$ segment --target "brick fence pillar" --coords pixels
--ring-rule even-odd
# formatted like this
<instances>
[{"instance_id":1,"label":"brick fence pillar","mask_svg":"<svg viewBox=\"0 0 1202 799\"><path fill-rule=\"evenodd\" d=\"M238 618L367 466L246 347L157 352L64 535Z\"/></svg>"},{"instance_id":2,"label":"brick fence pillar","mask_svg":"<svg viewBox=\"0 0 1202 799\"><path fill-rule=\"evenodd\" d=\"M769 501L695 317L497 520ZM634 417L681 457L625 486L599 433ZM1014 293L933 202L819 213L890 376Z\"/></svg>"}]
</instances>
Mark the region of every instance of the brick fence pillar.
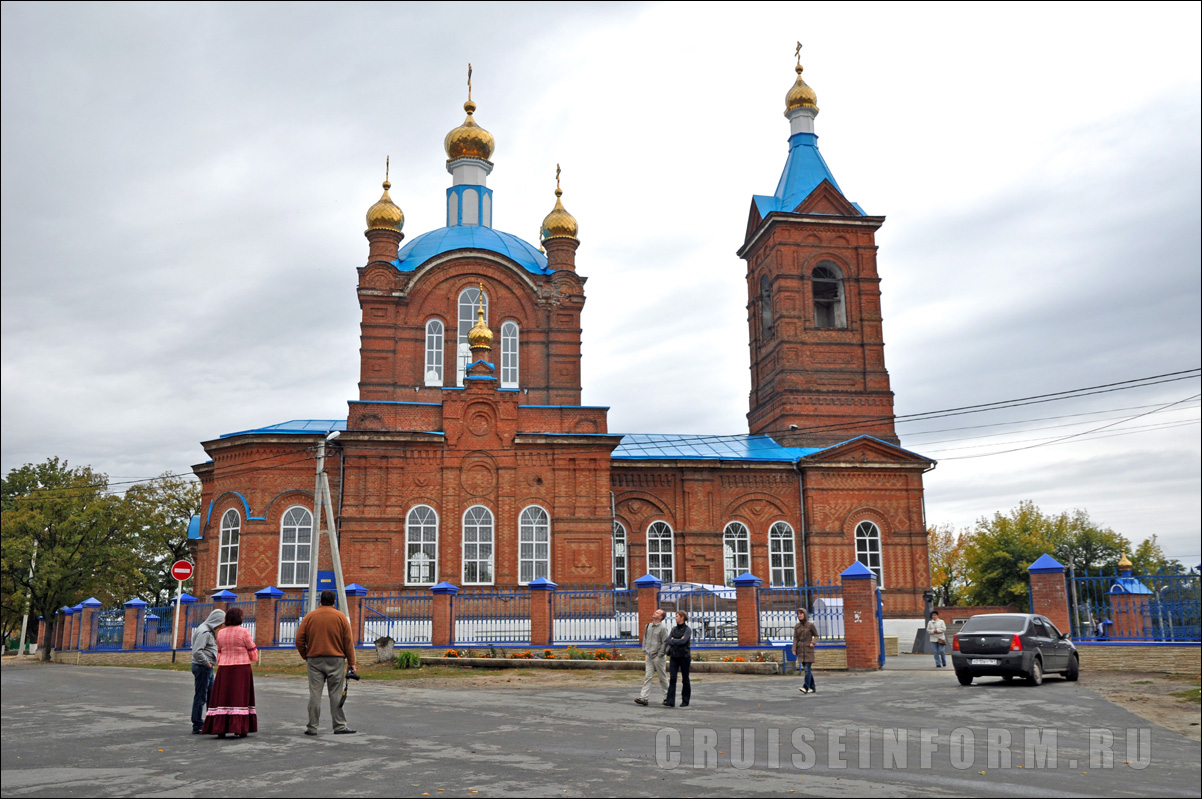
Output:
<instances>
[{"instance_id":1,"label":"brick fence pillar","mask_svg":"<svg viewBox=\"0 0 1202 799\"><path fill-rule=\"evenodd\" d=\"M529 583L530 599L531 632L530 643L532 647L549 647L553 640L553 596L558 585L545 578L539 577Z\"/></svg>"},{"instance_id":2,"label":"brick fence pillar","mask_svg":"<svg viewBox=\"0 0 1202 799\"><path fill-rule=\"evenodd\" d=\"M364 601L368 592L367 588L356 583L345 586L346 602L346 614L350 622L354 641L358 644L363 642L364 618Z\"/></svg>"},{"instance_id":3,"label":"brick fence pillar","mask_svg":"<svg viewBox=\"0 0 1202 799\"><path fill-rule=\"evenodd\" d=\"M184 592L179 598L180 605L179 624L178 630L175 630L175 599L171 602L172 625L174 640L171 648L176 649L190 647L191 642L190 617L190 606L196 603L198 599Z\"/></svg>"},{"instance_id":4,"label":"brick fence pillar","mask_svg":"<svg viewBox=\"0 0 1202 799\"><path fill-rule=\"evenodd\" d=\"M444 580L430 589L433 595L432 606L432 647L448 647L453 646L455 621L454 598L460 588Z\"/></svg>"},{"instance_id":5,"label":"brick fence pillar","mask_svg":"<svg viewBox=\"0 0 1202 799\"><path fill-rule=\"evenodd\" d=\"M57 619L55 625L55 631L53 648L57 651L61 651L69 646L69 636L70 616L72 612L69 607L63 606L57 615Z\"/></svg>"},{"instance_id":6,"label":"brick fence pillar","mask_svg":"<svg viewBox=\"0 0 1202 799\"><path fill-rule=\"evenodd\" d=\"M124 618L122 650L133 650L138 648L141 624L147 603L139 598L134 598L124 603Z\"/></svg>"},{"instance_id":7,"label":"brick fence pillar","mask_svg":"<svg viewBox=\"0 0 1202 799\"><path fill-rule=\"evenodd\" d=\"M81 649L81 643L82 621L83 609L82 604L78 604L72 607L72 621L70 649L77 650Z\"/></svg>"},{"instance_id":8,"label":"brick fence pillar","mask_svg":"<svg viewBox=\"0 0 1202 799\"><path fill-rule=\"evenodd\" d=\"M1071 634L1072 628L1070 622L1066 584L1064 576L1065 568L1048 554L1044 554L1028 567L1031 592L1031 612L1045 616L1062 632Z\"/></svg>"},{"instance_id":9,"label":"brick fence pillar","mask_svg":"<svg viewBox=\"0 0 1202 799\"><path fill-rule=\"evenodd\" d=\"M211 599L215 609L219 609L228 612L230 605L237 601L237 595L229 590L223 590L212 594Z\"/></svg>"},{"instance_id":10,"label":"brick fence pillar","mask_svg":"<svg viewBox=\"0 0 1202 799\"><path fill-rule=\"evenodd\" d=\"M874 572L857 561L841 573L844 631L847 668L851 670L875 670L880 668L881 644L876 616L877 606L877 580Z\"/></svg>"},{"instance_id":11,"label":"brick fence pillar","mask_svg":"<svg viewBox=\"0 0 1202 799\"><path fill-rule=\"evenodd\" d=\"M38 632L36 642L36 648L39 652L45 647L46 633L46 629L47 625L42 616L38 616Z\"/></svg>"},{"instance_id":12,"label":"brick fence pillar","mask_svg":"<svg viewBox=\"0 0 1202 799\"><path fill-rule=\"evenodd\" d=\"M638 639L641 645L647 625L651 623L653 614L659 607L659 589L662 584L661 580L649 574L646 574L633 582L638 592Z\"/></svg>"},{"instance_id":13,"label":"brick fence pillar","mask_svg":"<svg viewBox=\"0 0 1202 799\"><path fill-rule=\"evenodd\" d=\"M754 647L760 645L760 617L758 595L762 580L746 571L733 580L736 591L736 600L738 643L739 647Z\"/></svg>"},{"instance_id":14,"label":"brick fence pillar","mask_svg":"<svg viewBox=\"0 0 1202 799\"><path fill-rule=\"evenodd\" d=\"M256 619L255 642L259 648L275 646L278 628L277 614L278 600L285 595L283 591L272 586L268 586L254 593L256 604Z\"/></svg>"},{"instance_id":15,"label":"brick fence pillar","mask_svg":"<svg viewBox=\"0 0 1202 799\"><path fill-rule=\"evenodd\" d=\"M98 635L98 617L102 603L93 596L81 603L84 610L81 627L80 650L91 650L96 648Z\"/></svg>"}]
</instances>

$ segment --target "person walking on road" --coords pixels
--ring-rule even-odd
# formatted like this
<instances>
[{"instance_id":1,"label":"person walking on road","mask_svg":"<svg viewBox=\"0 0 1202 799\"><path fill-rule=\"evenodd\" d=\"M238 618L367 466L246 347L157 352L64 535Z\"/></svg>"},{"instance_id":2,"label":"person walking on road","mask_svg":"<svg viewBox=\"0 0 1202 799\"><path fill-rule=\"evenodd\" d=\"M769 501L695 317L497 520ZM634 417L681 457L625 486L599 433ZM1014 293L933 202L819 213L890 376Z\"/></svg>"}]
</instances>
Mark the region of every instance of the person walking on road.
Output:
<instances>
[{"instance_id":1,"label":"person walking on road","mask_svg":"<svg viewBox=\"0 0 1202 799\"><path fill-rule=\"evenodd\" d=\"M225 613L225 627L217 633L218 667L209 700L209 709L202 728L202 734L215 734L221 739L231 734L244 739L249 733L257 732L257 717L251 663L258 663L259 653L252 635L242 626L243 612L239 607L232 607Z\"/></svg>"},{"instance_id":2,"label":"person walking on road","mask_svg":"<svg viewBox=\"0 0 1202 799\"><path fill-rule=\"evenodd\" d=\"M818 632L814 624L810 621L804 608L798 608L797 613L798 623L794 626L793 637L793 652L797 657L799 666L804 668L803 686L798 690L805 695L817 692L812 670L816 655L816 642L818 638Z\"/></svg>"},{"instance_id":3,"label":"person walking on road","mask_svg":"<svg viewBox=\"0 0 1202 799\"><path fill-rule=\"evenodd\" d=\"M347 673L355 673L356 665L354 642L348 618L334 606L336 597L334 591L326 590L321 593L321 606L305 616L298 627L295 638L296 648L307 664L309 688L308 719L305 735L316 736L321 712L321 697L323 685L328 692L334 734L353 734L357 731L349 728L341 702Z\"/></svg>"},{"instance_id":4,"label":"person walking on road","mask_svg":"<svg viewBox=\"0 0 1202 799\"><path fill-rule=\"evenodd\" d=\"M216 609L193 631L191 668L194 679L194 693L191 720L193 734L201 734L213 680L213 671L218 659L218 651L216 633L225 620L226 612L221 609Z\"/></svg>"},{"instance_id":5,"label":"person walking on road","mask_svg":"<svg viewBox=\"0 0 1202 799\"><path fill-rule=\"evenodd\" d=\"M670 676L665 699L662 704L667 707L675 707L677 676L679 671L682 680L681 697L681 708L689 706L691 695L691 687L689 673L691 662L691 630L687 624L688 614L683 611L677 611L675 617L677 622L668 635L667 650L670 660Z\"/></svg>"},{"instance_id":6,"label":"person walking on road","mask_svg":"<svg viewBox=\"0 0 1202 799\"><path fill-rule=\"evenodd\" d=\"M941 619L938 610L933 610L927 626L927 632L933 649L936 668L946 667L945 653L946 649L946 623Z\"/></svg>"},{"instance_id":7,"label":"person walking on road","mask_svg":"<svg viewBox=\"0 0 1202 799\"><path fill-rule=\"evenodd\" d=\"M667 692L668 684L665 668L668 634L668 629L664 623L665 615L664 609L655 609L651 621L646 627L643 639L643 650L645 654L645 676L640 696L634 700L637 705L648 706L653 679L657 680L662 691Z\"/></svg>"}]
</instances>

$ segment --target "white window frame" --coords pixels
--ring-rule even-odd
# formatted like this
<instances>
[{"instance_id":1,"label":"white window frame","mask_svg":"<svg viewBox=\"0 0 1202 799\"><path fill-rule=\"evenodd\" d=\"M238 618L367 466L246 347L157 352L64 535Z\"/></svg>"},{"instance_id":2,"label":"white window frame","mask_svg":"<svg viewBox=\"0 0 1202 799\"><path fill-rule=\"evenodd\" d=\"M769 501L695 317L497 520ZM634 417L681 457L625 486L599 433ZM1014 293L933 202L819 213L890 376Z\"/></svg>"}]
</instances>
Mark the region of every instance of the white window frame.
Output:
<instances>
[{"instance_id":1,"label":"white window frame","mask_svg":"<svg viewBox=\"0 0 1202 799\"><path fill-rule=\"evenodd\" d=\"M310 566L313 524L312 511L302 506L293 505L287 508L281 516L280 527L280 548L278 562L278 586L283 587L307 587L309 582L308 570ZM285 566L292 566L291 579L285 579ZM297 518L296 513L303 514L304 524ZM292 540L288 540L290 533Z\"/></svg>"},{"instance_id":2,"label":"white window frame","mask_svg":"<svg viewBox=\"0 0 1202 799\"><path fill-rule=\"evenodd\" d=\"M438 552L439 518L437 511L429 505L420 504L412 507L406 515L405 558L405 585L410 586L429 586L438 582ZM420 555L428 559L430 580L417 580L412 577L415 557ZM422 514L424 518L414 519L417 514ZM428 511L430 515L424 515L421 511ZM415 533L420 537L415 541ZM419 568L425 564L419 564Z\"/></svg>"},{"instance_id":3,"label":"white window frame","mask_svg":"<svg viewBox=\"0 0 1202 799\"><path fill-rule=\"evenodd\" d=\"M734 578L745 572L750 572L751 567L750 550L750 530L744 523L737 521L732 521L724 527L723 544L725 585L732 586Z\"/></svg>"},{"instance_id":4,"label":"white window frame","mask_svg":"<svg viewBox=\"0 0 1202 799\"><path fill-rule=\"evenodd\" d=\"M551 537L550 516L546 509L538 505L530 505L523 509L519 516L519 543L518 548L519 584L528 585L531 581L540 577L551 579L550 571L551 559ZM540 546L545 547L540 558Z\"/></svg>"},{"instance_id":5,"label":"white window frame","mask_svg":"<svg viewBox=\"0 0 1202 799\"><path fill-rule=\"evenodd\" d=\"M519 388L519 357L520 329L517 322L510 320L503 322L501 328L501 388Z\"/></svg>"},{"instance_id":6,"label":"white window frame","mask_svg":"<svg viewBox=\"0 0 1202 799\"><path fill-rule=\"evenodd\" d=\"M628 588L628 537L626 528L620 521L613 521L613 536L612 559L614 588Z\"/></svg>"},{"instance_id":7,"label":"white window frame","mask_svg":"<svg viewBox=\"0 0 1202 799\"><path fill-rule=\"evenodd\" d=\"M777 521L769 529L769 557L770 587L797 587L795 532L791 525L783 521Z\"/></svg>"},{"instance_id":8,"label":"white window frame","mask_svg":"<svg viewBox=\"0 0 1202 799\"><path fill-rule=\"evenodd\" d=\"M429 386L442 386L444 377L445 337L445 326L440 319L434 318L426 322L424 385Z\"/></svg>"},{"instance_id":9,"label":"white window frame","mask_svg":"<svg viewBox=\"0 0 1202 799\"><path fill-rule=\"evenodd\" d=\"M883 564L881 544L881 534L879 526L870 520L861 520L855 528L855 541L857 561L873 571L876 576L878 588L884 588L883 573Z\"/></svg>"},{"instance_id":10,"label":"white window frame","mask_svg":"<svg viewBox=\"0 0 1202 799\"><path fill-rule=\"evenodd\" d=\"M476 323L482 297L485 324L488 324L489 304L487 293L482 293L478 287L468 287L461 291L458 298L458 323L456 344L456 385L462 387L464 382L466 367L470 364L471 353L468 341L468 333Z\"/></svg>"},{"instance_id":11,"label":"white window frame","mask_svg":"<svg viewBox=\"0 0 1202 799\"><path fill-rule=\"evenodd\" d=\"M492 585L495 581L495 514L485 505L473 505L464 511L462 522L462 542L463 546L461 558L462 564L461 573L463 585ZM483 519L476 511L482 511L487 521L487 540L483 540L479 537L484 532ZM476 566L474 579L468 579L469 564ZM480 579L480 569L481 565L488 571L487 579ZM468 546L477 548L474 557L468 558ZM479 548L486 548L487 555L481 555ZM473 533L475 537L469 542L469 532Z\"/></svg>"},{"instance_id":12,"label":"white window frame","mask_svg":"<svg viewBox=\"0 0 1202 799\"><path fill-rule=\"evenodd\" d=\"M237 586L238 556L240 540L241 517L236 509L230 508L223 514L220 528L217 579L216 588L231 588Z\"/></svg>"},{"instance_id":13,"label":"white window frame","mask_svg":"<svg viewBox=\"0 0 1202 799\"><path fill-rule=\"evenodd\" d=\"M647 559L647 573L666 583L675 582L674 557L674 531L670 524L662 520L655 520L648 525L646 533Z\"/></svg>"},{"instance_id":14,"label":"white window frame","mask_svg":"<svg viewBox=\"0 0 1202 799\"><path fill-rule=\"evenodd\" d=\"M816 265L811 274L811 293L813 302L814 326L823 329L844 329L848 327L847 320L845 282L842 270L835 264L829 261L824 261ZM830 324L824 324L820 323L819 304L815 284L816 280L824 282L836 282L836 298L830 308ZM820 269L829 271L834 277L816 277L815 273Z\"/></svg>"}]
</instances>

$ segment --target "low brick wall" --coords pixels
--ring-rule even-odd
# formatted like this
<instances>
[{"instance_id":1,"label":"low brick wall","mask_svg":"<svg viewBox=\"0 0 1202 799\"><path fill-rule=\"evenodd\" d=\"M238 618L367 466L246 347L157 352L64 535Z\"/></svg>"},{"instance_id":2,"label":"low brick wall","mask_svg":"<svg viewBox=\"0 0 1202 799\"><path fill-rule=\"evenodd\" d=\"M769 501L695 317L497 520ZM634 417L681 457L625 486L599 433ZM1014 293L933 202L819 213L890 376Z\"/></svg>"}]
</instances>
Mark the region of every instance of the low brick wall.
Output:
<instances>
[{"instance_id":1,"label":"low brick wall","mask_svg":"<svg viewBox=\"0 0 1202 799\"><path fill-rule=\"evenodd\" d=\"M74 665L119 666L166 664L171 663L171 650L90 650L86 651L70 650L65 652L55 651L52 655L53 662ZM303 661L293 647L282 648L260 648L260 665L273 666L285 666L302 665ZM176 651L176 664L188 664L191 660L191 650L181 650ZM358 657L363 658L370 652L371 661L375 661L374 648L369 649L357 649Z\"/></svg>"},{"instance_id":2,"label":"low brick wall","mask_svg":"<svg viewBox=\"0 0 1202 799\"><path fill-rule=\"evenodd\" d=\"M1123 671L1177 674L1197 676L1202 670L1202 645L1160 645L1116 643L1100 644L1077 644L1082 671Z\"/></svg>"},{"instance_id":3,"label":"low brick wall","mask_svg":"<svg viewBox=\"0 0 1202 799\"><path fill-rule=\"evenodd\" d=\"M530 668L561 670L634 671L641 672L645 669L644 662L631 660L625 661L569 660L472 658L422 657L423 664L491 669L507 669ZM690 673L725 673L775 675L779 673L779 663L695 662L690 665Z\"/></svg>"}]
</instances>

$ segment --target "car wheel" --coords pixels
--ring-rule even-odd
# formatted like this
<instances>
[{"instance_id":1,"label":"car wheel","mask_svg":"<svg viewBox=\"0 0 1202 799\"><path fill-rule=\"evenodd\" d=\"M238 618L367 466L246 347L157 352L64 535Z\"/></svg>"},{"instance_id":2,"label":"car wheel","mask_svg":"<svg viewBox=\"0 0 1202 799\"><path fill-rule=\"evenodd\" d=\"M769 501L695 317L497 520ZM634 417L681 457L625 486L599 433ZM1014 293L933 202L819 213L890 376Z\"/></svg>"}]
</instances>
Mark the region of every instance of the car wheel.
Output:
<instances>
[{"instance_id":1,"label":"car wheel","mask_svg":"<svg viewBox=\"0 0 1202 799\"><path fill-rule=\"evenodd\" d=\"M1070 660L1068 667L1064 674L1065 680L1073 682L1077 681L1079 677L1079 658L1075 654Z\"/></svg>"},{"instance_id":2,"label":"car wheel","mask_svg":"<svg viewBox=\"0 0 1202 799\"><path fill-rule=\"evenodd\" d=\"M956 676L961 686L969 686L973 681L973 675L970 673L961 671L957 671Z\"/></svg>"},{"instance_id":3,"label":"car wheel","mask_svg":"<svg viewBox=\"0 0 1202 799\"><path fill-rule=\"evenodd\" d=\"M1034 658L1032 665L1031 670L1027 677L1028 685L1035 686L1040 686L1043 681L1043 673L1042 664L1039 658Z\"/></svg>"}]
</instances>

